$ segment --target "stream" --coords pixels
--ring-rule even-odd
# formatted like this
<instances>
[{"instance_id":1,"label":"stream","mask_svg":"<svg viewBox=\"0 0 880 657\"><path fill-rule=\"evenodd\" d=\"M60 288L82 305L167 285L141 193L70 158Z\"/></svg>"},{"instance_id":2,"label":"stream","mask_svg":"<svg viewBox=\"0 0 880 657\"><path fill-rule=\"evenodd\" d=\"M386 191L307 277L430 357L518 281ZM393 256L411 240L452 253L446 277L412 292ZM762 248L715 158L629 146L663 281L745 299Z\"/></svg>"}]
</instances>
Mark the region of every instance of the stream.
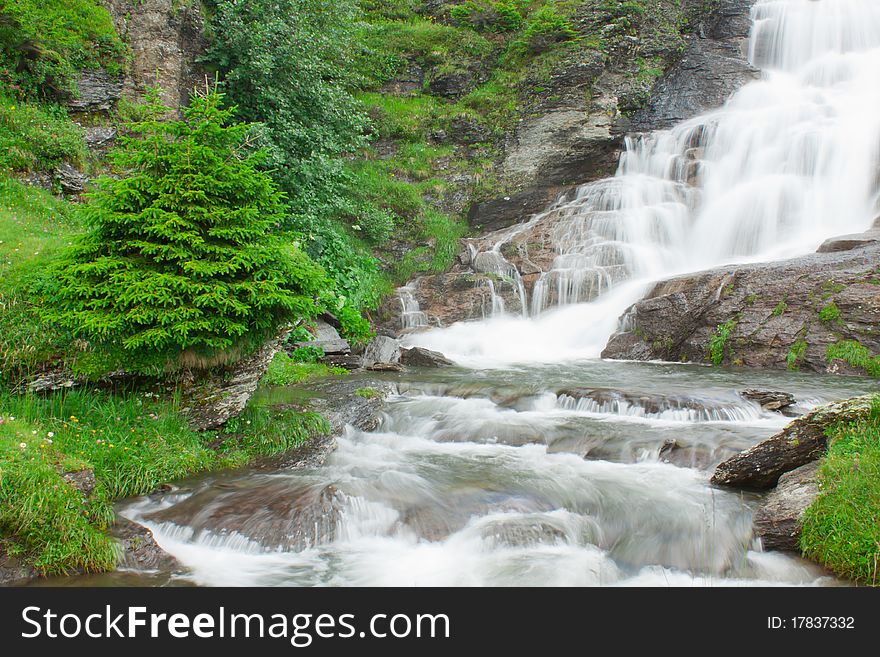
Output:
<instances>
[{"instance_id":1,"label":"stream","mask_svg":"<svg viewBox=\"0 0 880 657\"><path fill-rule=\"evenodd\" d=\"M380 375L395 385L377 430L367 433L348 428L323 467L216 474L180 484L173 492L124 503L120 513L151 528L159 544L184 564L182 571L149 575L122 572L74 581L93 583L289 586L354 585L726 586L731 585L837 585L836 578L793 555L764 551L752 534L752 515L760 496L712 488L708 482L715 464L781 430L792 418L765 411L739 394L748 387L792 392L799 415L821 403L864 393L878 385L864 379L674 364L602 361L598 356L625 310L658 278L726 263L768 260L811 252L829 236L867 230L877 213L877 166L880 126L880 4L874 0L760 0L755 4L749 55L763 76L734 94L725 107L669 130L628 139L616 178L588 184L547 211L555 214L557 258L530 292L520 284L522 312L508 313L500 302L484 321L430 329L409 288L401 290L406 344L437 349L456 362L456 367ZM499 276L519 276L496 248Z\"/></svg>"}]
</instances>

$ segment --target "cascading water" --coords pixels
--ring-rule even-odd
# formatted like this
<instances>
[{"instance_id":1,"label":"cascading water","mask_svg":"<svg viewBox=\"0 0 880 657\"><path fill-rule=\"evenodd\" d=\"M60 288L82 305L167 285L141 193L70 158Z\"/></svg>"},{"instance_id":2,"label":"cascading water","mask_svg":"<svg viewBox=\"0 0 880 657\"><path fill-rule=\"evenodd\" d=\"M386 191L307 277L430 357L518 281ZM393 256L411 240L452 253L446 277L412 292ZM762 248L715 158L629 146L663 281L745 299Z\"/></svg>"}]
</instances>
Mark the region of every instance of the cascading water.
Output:
<instances>
[{"instance_id":1,"label":"cascading water","mask_svg":"<svg viewBox=\"0 0 880 657\"><path fill-rule=\"evenodd\" d=\"M410 338L411 342L441 351L465 364L490 366L514 362L552 362L571 357L597 357L617 324L610 320L639 298L651 281L732 262L771 260L812 252L828 237L866 230L880 211L878 203L880 148L880 116L875 109L880 101L880 4L869 0L761 0L752 10L754 25L749 49L751 62L765 70L762 79L745 86L719 110L687 121L672 129L628 138L615 178L585 185L569 200L530 220L549 224L557 253L551 268L535 283L528 306L534 319L503 317L477 325L460 326ZM497 244L490 255L496 261L491 271L512 276ZM536 342L543 347L521 349Z\"/></svg>"},{"instance_id":2,"label":"cascading water","mask_svg":"<svg viewBox=\"0 0 880 657\"><path fill-rule=\"evenodd\" d=\"M712 466L777 431L789 420L739 396L748 386L787 390L798 399L797 413L815 404L864 392L864 380L663 364L607 362L595 359L623 311L658 277L734 260L780 257L814 249L826 236L866 229L876 211L877 165L880 137L880 2L869 0L760 0L753 10L752 61L766 70L764 77L740 90L723 109L664 132L630 139L616 178L581 187L576 196L531 221L553 220L558 254L532 291L531 317L500 315L486 320L408 334L408 341L442 350L464 367L386 376L398 386L375 433L348 429L325 466L207 477L166 495L134 501L122 512L152 528L159 543L186 566L177 578L209 585L642 585L831 584L828 574L790 555L762 552L752 536L751 517L757 498L709 487ZM428 320L415 305L412 287L400 294L408 329L424 327ZM485 269L513 277L498 241L483 257Z\"/></svg>"}]
</instances>

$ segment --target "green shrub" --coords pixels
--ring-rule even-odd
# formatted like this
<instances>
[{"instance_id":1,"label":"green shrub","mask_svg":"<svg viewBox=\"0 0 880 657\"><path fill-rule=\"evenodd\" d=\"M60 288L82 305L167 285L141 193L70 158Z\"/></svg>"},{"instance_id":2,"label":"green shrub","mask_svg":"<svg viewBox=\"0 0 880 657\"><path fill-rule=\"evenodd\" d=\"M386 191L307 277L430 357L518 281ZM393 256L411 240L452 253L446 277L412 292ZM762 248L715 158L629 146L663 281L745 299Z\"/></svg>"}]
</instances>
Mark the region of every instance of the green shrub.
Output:
<instances>
[{"instance_id":1,"label":"green shrub","mask_svg":"<svg viewBox=\"0 0 880 657\"><path fill-rule=\"evenodd\" d=\"M518 49L523 50L532 55L544 52L557 43L575 39L577 34L569 21L559 13L554 6L549 4L541 7L529 15L522 36L517 45Z\"/></svg>"},{"instance_id":2,"label":"green shrub","mask_svg":"<svg viewBox=\"0 0 880 657\"><path fill-rule=\"evenodd\" d=\"M524 22L522 14L513 4L506 2L498 2L483 0L470 0L462 4L454 6L450 9L450 17L459 25L469 27L479 32L495 32L499 33L516 31L521 28Z\"/></svg>"},{"instance_id":3,"label":"green shrub","mask_svg":"<svg viewBox=\"0 0 880 657\"><path fill-rule=\"evenodd\" d=\"M774 308L771 314L775 317L778 317L784 314L788 307L786 302L783 300L778 303Z\"/></svg>"},{"instance_id":4,"label":"green shrub","mask_svg":"<svg viewBox=\"0 0 880 657\"><path fill-rule=\"evenodd\" d=\"M246 124L229 124L235 108L223 109L221 94L209 89L204 95L194 94L181 121L150 120L129 125L134 136L124 137L112 160L121 177L103 177L83 212L92 229L59 270L58 317L62 324L110 353L117 352L130 371L156 372L156 368L199 367L231 361L288 322L309 318L325 308L330 299L325 273L301 250L282 241L276 231L283 220L283 198L269 176L257 169L260 157L241 150L251 127Z\"/></svg>"},{"instance_id":5,"label":"green shrub","mask_svg":"<svg viewBox=\"0 0 880 657\"><path fill-rule=\"evenodd\" d=\"M0 172L19 171L50 170L62 161L78 164L85 162L86 149L81 128L70 120L65 109L59 106L48 104L40 104L14 100L0 90Z\"/></svg>"},{"instance_id":6,"label":"green shrub","mask_svg":"<svg viewBox=\"0 0 880 657\"><path fill-rule=\"evenodd\" d=\"M805 339L799 337L791 346L787 354L786 360L788 369L794 371L799 368L799 364L805 353L808 345Z\"/></svg>"}]
</instances>

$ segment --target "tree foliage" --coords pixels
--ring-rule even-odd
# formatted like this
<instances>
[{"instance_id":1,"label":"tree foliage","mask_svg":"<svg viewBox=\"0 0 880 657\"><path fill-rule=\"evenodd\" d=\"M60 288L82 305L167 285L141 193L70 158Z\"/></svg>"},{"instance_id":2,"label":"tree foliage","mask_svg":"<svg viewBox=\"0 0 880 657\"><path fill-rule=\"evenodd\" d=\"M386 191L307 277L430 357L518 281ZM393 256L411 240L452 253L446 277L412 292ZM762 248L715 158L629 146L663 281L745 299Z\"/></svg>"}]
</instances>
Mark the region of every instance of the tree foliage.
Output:
<instances>
[{"instance_id":1,"label":"tree foliage","mask_svg":"<svg viewBox=\"0 0 880 657\"><path fill-rule=\"evenodd\" d=\"M132 136L125 137L112 159L120 177L104 177L83 211L92 230L75 248L59 274L59 319L77 334L111 351L120 351L129 369L169 368L180 364L215 363L236 357L287 322L312 317L333 302L325 273L295 243L283 241L276 231L284 216L284 200L270 176L258 169L262 156L247 147L250 125L230 122L236 109L222 107L222 95L211 88L193 95L182 120L166 120L154 90L150 118L130 125Z\"/></svg>"}]
</instances>

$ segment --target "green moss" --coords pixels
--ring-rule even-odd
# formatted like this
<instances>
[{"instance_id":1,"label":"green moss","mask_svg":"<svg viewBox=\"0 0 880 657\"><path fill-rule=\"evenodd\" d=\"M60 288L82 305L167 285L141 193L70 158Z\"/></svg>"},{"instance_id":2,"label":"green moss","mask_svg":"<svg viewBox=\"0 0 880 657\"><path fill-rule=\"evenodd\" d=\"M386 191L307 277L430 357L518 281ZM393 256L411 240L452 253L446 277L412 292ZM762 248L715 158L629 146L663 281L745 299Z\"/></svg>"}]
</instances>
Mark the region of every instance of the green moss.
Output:
<instances>
[{"instance_id":1,"label":"green moss","mask_svg":"<svg viewBox=\"0 0 880 657\"><path fill-rule=\"evenodd\" d=\"M319 378L331 376L346 376L349 372L342 368L328 366L322 363L310 362L302 362L293 358L285 352L279 352L274 358L262 380L263 385L278 386L287 386Z\"/></svg>"},{"instance_id":2,"label":"green moss","mask_svg":"<svg viewBox=\"0 0 880 657\"><path fill-rule=\"evenodd\" d=\"M359 388L354 391L354 394L359 397L367 399L372 399L381 396L381 392L376 389L371 387L366 387L364 388Z\"/></svg>"},{"instance_id":3,"label":"green moss","mask_svg":"<svg viewBox=\"0 0 880 657\"><path fill-rule=\"evenodd\" d=\"M806 556L819 562L840 575L860 584L877 586L880 575L880 477L880 397L876 397L871 409L864 418L828 428L829 449L819 468L819 496L805 512L802 523L801 547Z\"/></svg>"},{"instance_id":4,"label":"green moss","mask_svg":"<svg viewBox=\"0 0 880 657\"><path fill-rule=\"evenodd\" d=\"M871 353L867 348L857 341L853 340L843 340L829 346L826 352L826 357L829 362L836 360L842 360L850 365L864 370L869 375L873 377L880 377L880 357Z\"/></svg>"}]
</instances>

